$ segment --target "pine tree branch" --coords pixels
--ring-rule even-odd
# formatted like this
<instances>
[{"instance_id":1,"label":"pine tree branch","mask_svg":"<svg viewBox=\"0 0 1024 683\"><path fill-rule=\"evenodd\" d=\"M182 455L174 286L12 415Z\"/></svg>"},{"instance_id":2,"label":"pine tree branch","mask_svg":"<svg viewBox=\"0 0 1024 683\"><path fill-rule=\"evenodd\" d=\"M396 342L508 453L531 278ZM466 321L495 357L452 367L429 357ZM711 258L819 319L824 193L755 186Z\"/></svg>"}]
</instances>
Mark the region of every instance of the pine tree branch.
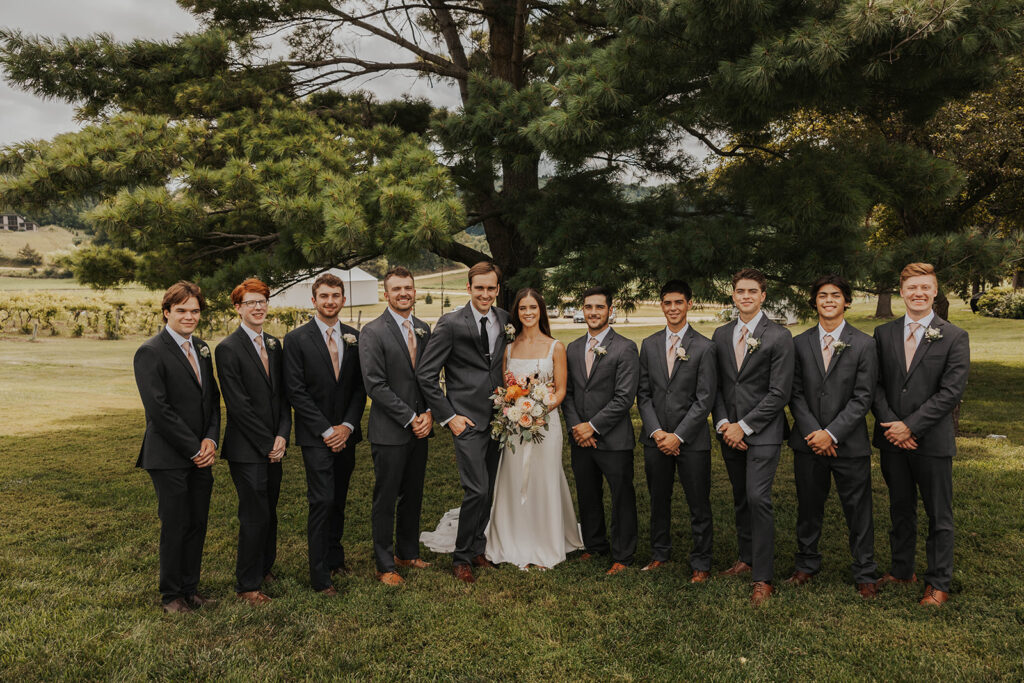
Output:
<instances>
[{"instance_id":1,"label":"pine tree branch","mask_svg":"<svg viewBox=\"0 0 1024 683\"><path fill-rule=\"evenodd\" d=\"M771 149L756 145L745 143L735 143L728 149L723 149L714 144L708 136L689 126L685 125L680 126L688 133L702 142L716 154L725 157L750 157L752 154L738 150L746 149L758 151L765 153L781 160L787 159L786 155Z\"/></svg>"},{"instance_id":2,"label":"pine tree branch","mask_svg":"<svg viewBox=\"0 0 1024 683\"><path fill-rule=\"evenodd\" d=\"M468 76L469 70L468 59L466 55L458 29L447 7L442 0L430 0L435 18L437 19L440 30L452 59L453 63ZM457 78L461 98L464 104L468 103L469 94L467 76Z\"/></svg>"}]
</instances>

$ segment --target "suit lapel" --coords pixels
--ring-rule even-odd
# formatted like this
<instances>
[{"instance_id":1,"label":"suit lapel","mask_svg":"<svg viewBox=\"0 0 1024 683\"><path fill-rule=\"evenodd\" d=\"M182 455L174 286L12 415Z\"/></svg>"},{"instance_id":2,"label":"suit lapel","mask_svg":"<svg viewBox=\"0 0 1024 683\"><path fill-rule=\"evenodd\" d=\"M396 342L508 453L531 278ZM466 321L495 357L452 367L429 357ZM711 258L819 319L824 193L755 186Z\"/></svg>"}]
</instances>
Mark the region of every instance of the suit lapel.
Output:
<instances>
[{"instance_id":1,"label":"suit lapel","mask_svg":"<svg viewBox=\"0 0 1024 683\"><path fill-rule=\"evenodd\" d=\"M900 362L898 364L900 372L904 383L908 375L902 334L904 327L904 318L902 317L891 324L891 330L889 333L889 337L893 352L893 357L898 358Z\"/></svg>"},{"instance_id":2,"label":"suit lapel","mask_svg":"<svg viewBox=\"0 0 1024 683\"><path fill-rule=\"evenodd\" d=\"M314 347L318 350L321 357L326 366L328 372L333 375L333 366L324 336L321 332L319 327L315 318L306 325L309 330L310 340ZM339 337L336 341L340 346L343 342L340 338L340 324L336 324L335 328ZM339 380L341 374L339 365ZM344 360L344 353L342 356L342 363Z\"/></svg>"},{"instance_id":3,"label":"suit lapel","mask_svg":"<svg viewBox=\"0 0 1024 683\"><path fill-rule=\"evenodd\" d=\"M667 334L664 329L654 334L654 345L655 354L657 358L651 361L656 365L661 367L660 372L667 385L671 381L671 377L668 372L665 347Z\"/></svg>"},{"instance_id":4,"label":"suit lapel","mask_svg":"<svg viewBox=\"0 0 1024 683\"><path fill-rule=\"evenodd\" d=\"M844 327L843 332L840 336L839 342L846 344L846 348L850 348L852 346L851 342L853 335L853 327L847 322ZM843 353L836 353L834 350L831 362L825 375L826 379L832 372L842 357Z\"/></svg>"},{"instance_id":5,"label":"suit lapel","mask_svg":"<svg viewBox=\"0 0 1024 683\"><path fill-rule=\"evenodd\" d=\"M383 319L383 323L389 330L402 351L404 356L410 363L410 369L412 366L408 351L408 343L405 334L389 311L385 310L381 317ZM417 360L419 355L421 345L417 342L416 346ZM415 321L410 315L410 321L413 325L415 331Z\"/></svg>"},{"instance_id":6,"label":"suit lapel","mask_svg":"<svg viewBox=\"0 0 1024 683\"><path fill-rule=\"evenodd\" d=\"M596 345L605 349L605 353L600 355L596 353L596 346L595 348L594 361L592 366L590 375L587 379L586 385L589 385L591 379L595 376L604 357L608 355L610 347L614 339L615 333L613 329L609 328L602 343ZM584 357L584 374L586 371Z\"/></svg>"},{"instance_id":7,"label":"suit lapel","mask_svg":"<svg viewBox=\"0 0 1024 683\"><path fill-rule=\"evenodd\" d=\"M806 332L806 341L816 365L822 378L826 377L829 371L825 368L821 350L820 337L816 326ZM834 352L833 356L829 369L834 366L836 359Z\"/></svg>"},{"instance_id":8,"label":"suit lapel","mask_svg":"<svg viewBox=\"0 0 1024 683\"><path fill-rule=\"evenodd\" d=\"M907 379L916 370L922 359L928 352L930 348L935 342L930 342L926 340L927 326L923 331L920 344L916 348L914 356L907 374ZM929 327L933 327L941 331L944 323L940 317L934 316Z\"/></svg>"},{"instance_id":9,"label":"suit lapel","mask_svg":"<svg viewBox=\"0 0 1024 683\"><path fill-rule=\"evenodd\" d=\"M198 388L203 388L196 376L195 372L189 363L182 349L178 347L175 341L170 335L165 328L161 333L161 337L168 349L186 371L188 375ZM193 340L191 344L193 353L200 372L202 374L202 364Z\"/></svg>"},{"instance_id":10,"label":"suit lapel","mask_svg":"<svg viewBox=\"0 0 1024 683\"><path fill-rule=\"evenodd\" d=\"M482 359L486 362L486 350L480 339L479 329L479 325L476 321L476 318L472 310L472 304L470 303L463 308L463 315L467 328Z\"/></svg>"},{"instance_id":11,"label":"suit lapel","mask_svg":"<svg viewBox=\"0 0 1024 683\"><path fill-rule=\"evenodd\" d=\"M262 360L260 359L253 342L246 331L242 329L241 323L235 334L237 335L238 341L244 348L246 353L255 365L259 373L269 384L271 380L267 373L263 367ZM266 345L266 338L263 343ZM269 360L269 349L268 352L268 362Z\"/></svg>"},{"instance_id":12,"label":"suit lapel","mask_svg":"<svg viewBox=\"0 0 1024 683\"><path fill-rule=\"evenodd\" d=\"M736 327L739 323L738 318L725 325L723 329L725 346L728 354L729 361L726 365L730 377L735 379L738 375L738 369L735 362L735 346L733 339Z\"/></svg>"},{"instance_id":13,"label":"suit lapel","mask_svg":"<svg viewBox=\"0 0 1024 683\"><path fill-rule=\"evenodd\" d=\"M748 338L754 338L760 340L767 326L768 322L767 314L762 313L761 319L753 331L748 336ZM741 374L748 364L752 353L749 346L744 351L743 359L739 369L737 375Z\"/></svg>"},{"instance_id":14,"label":"suit lapel","mask_svg":"<svg viewBox=\"0 0 1024 683\"><path fill-rule=\"evenodd\" d=\"M267 346L268 362L270 370L270 375L268 380L271 387L276 387L281 380L275 371L275 362L276 354L281 353L279 342L276 338L272 348L269 342L272 337L264 334L264 342ZM262 370L262 362L261 367Z\"/></svg>"},{"instance_id":15,"label":"suit lapel","mask_svg":"<svg viewBox=\"0 0 1024 683\"><path fill-rule=\"evenodd\" d=\"M507 321L503 313L500 309L492 307L495 316L495 320L498 327L496 341L495 339L494 349L491 355L491 364L492 368L496 364L501 365L507 343L504 328Z\"/></svg>"}]
</instances>

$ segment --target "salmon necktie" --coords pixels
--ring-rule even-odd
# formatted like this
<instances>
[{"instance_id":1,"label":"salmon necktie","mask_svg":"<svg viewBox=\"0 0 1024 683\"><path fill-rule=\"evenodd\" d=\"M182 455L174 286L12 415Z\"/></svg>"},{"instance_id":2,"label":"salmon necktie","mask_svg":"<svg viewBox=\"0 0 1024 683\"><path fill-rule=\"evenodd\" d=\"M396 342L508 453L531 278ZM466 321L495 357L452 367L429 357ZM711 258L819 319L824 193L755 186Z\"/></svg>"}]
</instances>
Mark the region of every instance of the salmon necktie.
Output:
<instances>
[{"instance_id":1,"label":"salmon necktie","mask_svg":"<svg viewBox=\"0 0 1024 683\"><path fill-rule=\"evenodd\" d=\"M909 325L910 330L905 342L905 352L906 370L909 371L914 356L918 345L916 337L916 332L921 325L915 322L911 322Z\"/></svg>"},{"instance_id":2,"label":"salmon necktie","mask_svg":"<svg viewBox=\"0 0 1024 683\"><path fill-rule=\"evenodd\" d=\"M198 383L202 386L201 374L196 360L191 351L191 345L189 341L185 341L182 346L186 354L186 356L196 376Z\"/></svg>"},{"instance_id":3,"label":"salmon necktie","mask_svg":"<svg viewBox=\"0 0 1024 683\"><path fill-rule=\"evenodd\" d=\"M416 341L412 325L410 321L407 320L402 323L406 331L407 341L407 345L410 356L410 360L413 368L415 369L416 359Z\"/></svg>"},{"instance_id":4,"label":"salmon necktie","mask_svg":"<svg viewBox=\"0 0 1024 683\"><path fill-rule=\"evenodd\" d=\"M834 339L829 333L823 336L824 345L822 351L824 367L826 371L829 369L830 362L833 356L833 350L832 346Z\"/></svg>"},{"instance_id":5,"label":"salmon necktie","mask_svg":"<svg viewBox=\"0 0 1024 683\"><path fill-rule=\"evenodd\" d=\"M268 355L265 347L262 334L260 334L253 338L259 348L259 356L265 371L268 377L270 376Z\"/></svg>"},{"instance_id":6,"label":"salmon necktie","mask_svg":"<svg viewBox=\"0 0 1024 683\"><path fill-rule=\"evenodd\" d=\"M668 374L670 378L672 376L676 358L676 350L681 342L680 337L676 334L671 334L671 343L666 354L666 359Z\"/></svg>"},{"instance_id":7,"label":"salmon necktie","mask_svg":"<svg viewBox=\"0 0 1024 683\"><path fill-rule=\"evenodd\" d=\"M339 379L340 365L339 350L335 339L334 338L334 328L327 329L328 341L327 345L333 368L335 380Z\"/></svg>"},{"instance_id":8,"label":"salmon necktie","mask_svg":"<svg viewBox=\"0 0 1024 683\"><path fill-rule=\"evenodd\" d=\"M595 359L595 353L594 349L596 348L598 342L597 338L592 337L589 341L588 348L587 348L585 361L586 365L586 372L587 378L589 378Z\"/></svg>"},{"instance_id":9,"label":"salmon necktie","mask_svg":"<svg viewBox=\"0 0 1024 683\"><path fill-rule=\"evenodd\" d=\"M735 355L737 371L741 368L744 356L746 352L746 345L745 340L750 330L745 326L743 326L740 336L735 348Z\"/></svg>"}]
</instances>

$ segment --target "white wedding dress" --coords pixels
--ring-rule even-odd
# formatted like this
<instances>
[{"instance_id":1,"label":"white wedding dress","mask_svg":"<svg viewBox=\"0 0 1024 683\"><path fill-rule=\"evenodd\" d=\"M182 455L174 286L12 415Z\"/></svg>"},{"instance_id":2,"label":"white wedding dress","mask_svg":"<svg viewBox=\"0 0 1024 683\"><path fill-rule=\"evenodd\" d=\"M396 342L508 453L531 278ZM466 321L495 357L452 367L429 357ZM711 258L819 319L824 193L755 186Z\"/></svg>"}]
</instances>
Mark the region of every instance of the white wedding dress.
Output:
<instances>
[{"instance_id":1,"label":"white wedding dress","mask_svg":"<svg viewBox=\"0 0 1024 683\"><path fill-rule=\"evenodd\" d=\"M512 563L521 568L534 565L550 568L563 561L568 553L583 548L583 544L562 462L562 425L557 413L553 411L544 440L540 444L529 442L517 443L514 453L508 446L503 450L497 473L489 523L486 530L486 558L495 563ZM434 552L449 552L453 551L458 522L458 508L446 512L435 531L421 534L421 541ZM506 357L507 370L520 377L536 373L549 382L553 375L553 342L545 359L518 359Z\"/></svg>"}]
</instances>

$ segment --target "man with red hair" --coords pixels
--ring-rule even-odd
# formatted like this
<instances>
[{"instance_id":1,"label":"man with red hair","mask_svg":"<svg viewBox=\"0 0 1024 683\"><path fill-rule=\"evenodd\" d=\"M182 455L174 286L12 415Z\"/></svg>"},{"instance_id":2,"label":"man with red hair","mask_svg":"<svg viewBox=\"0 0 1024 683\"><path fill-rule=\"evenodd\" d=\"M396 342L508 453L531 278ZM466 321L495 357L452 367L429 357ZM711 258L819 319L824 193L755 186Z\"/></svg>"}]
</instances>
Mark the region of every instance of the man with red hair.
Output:
<instances>
[{"instance_id":1,"label":"man with red hair","mask_svg":"<svg viewBox=\"0 0 1024 683\"><path fill-rule=\"evenodd\" d=\"M215 353L221 389L227 409L227 421L221 455L228 463L238 496L239 535L236 568L236 592L241 599L253 605L269 602L270 598L261 591L262 585L274 579L272 568L276 555L277 518L276 511L282 480L282 462L291 428L291 418L282 369L282 349L280 341L263 330L270 292L266 283L251 277L234 288L230 297L241 319L237 330L218 345Z\"/></svg>"}]
</instances>

